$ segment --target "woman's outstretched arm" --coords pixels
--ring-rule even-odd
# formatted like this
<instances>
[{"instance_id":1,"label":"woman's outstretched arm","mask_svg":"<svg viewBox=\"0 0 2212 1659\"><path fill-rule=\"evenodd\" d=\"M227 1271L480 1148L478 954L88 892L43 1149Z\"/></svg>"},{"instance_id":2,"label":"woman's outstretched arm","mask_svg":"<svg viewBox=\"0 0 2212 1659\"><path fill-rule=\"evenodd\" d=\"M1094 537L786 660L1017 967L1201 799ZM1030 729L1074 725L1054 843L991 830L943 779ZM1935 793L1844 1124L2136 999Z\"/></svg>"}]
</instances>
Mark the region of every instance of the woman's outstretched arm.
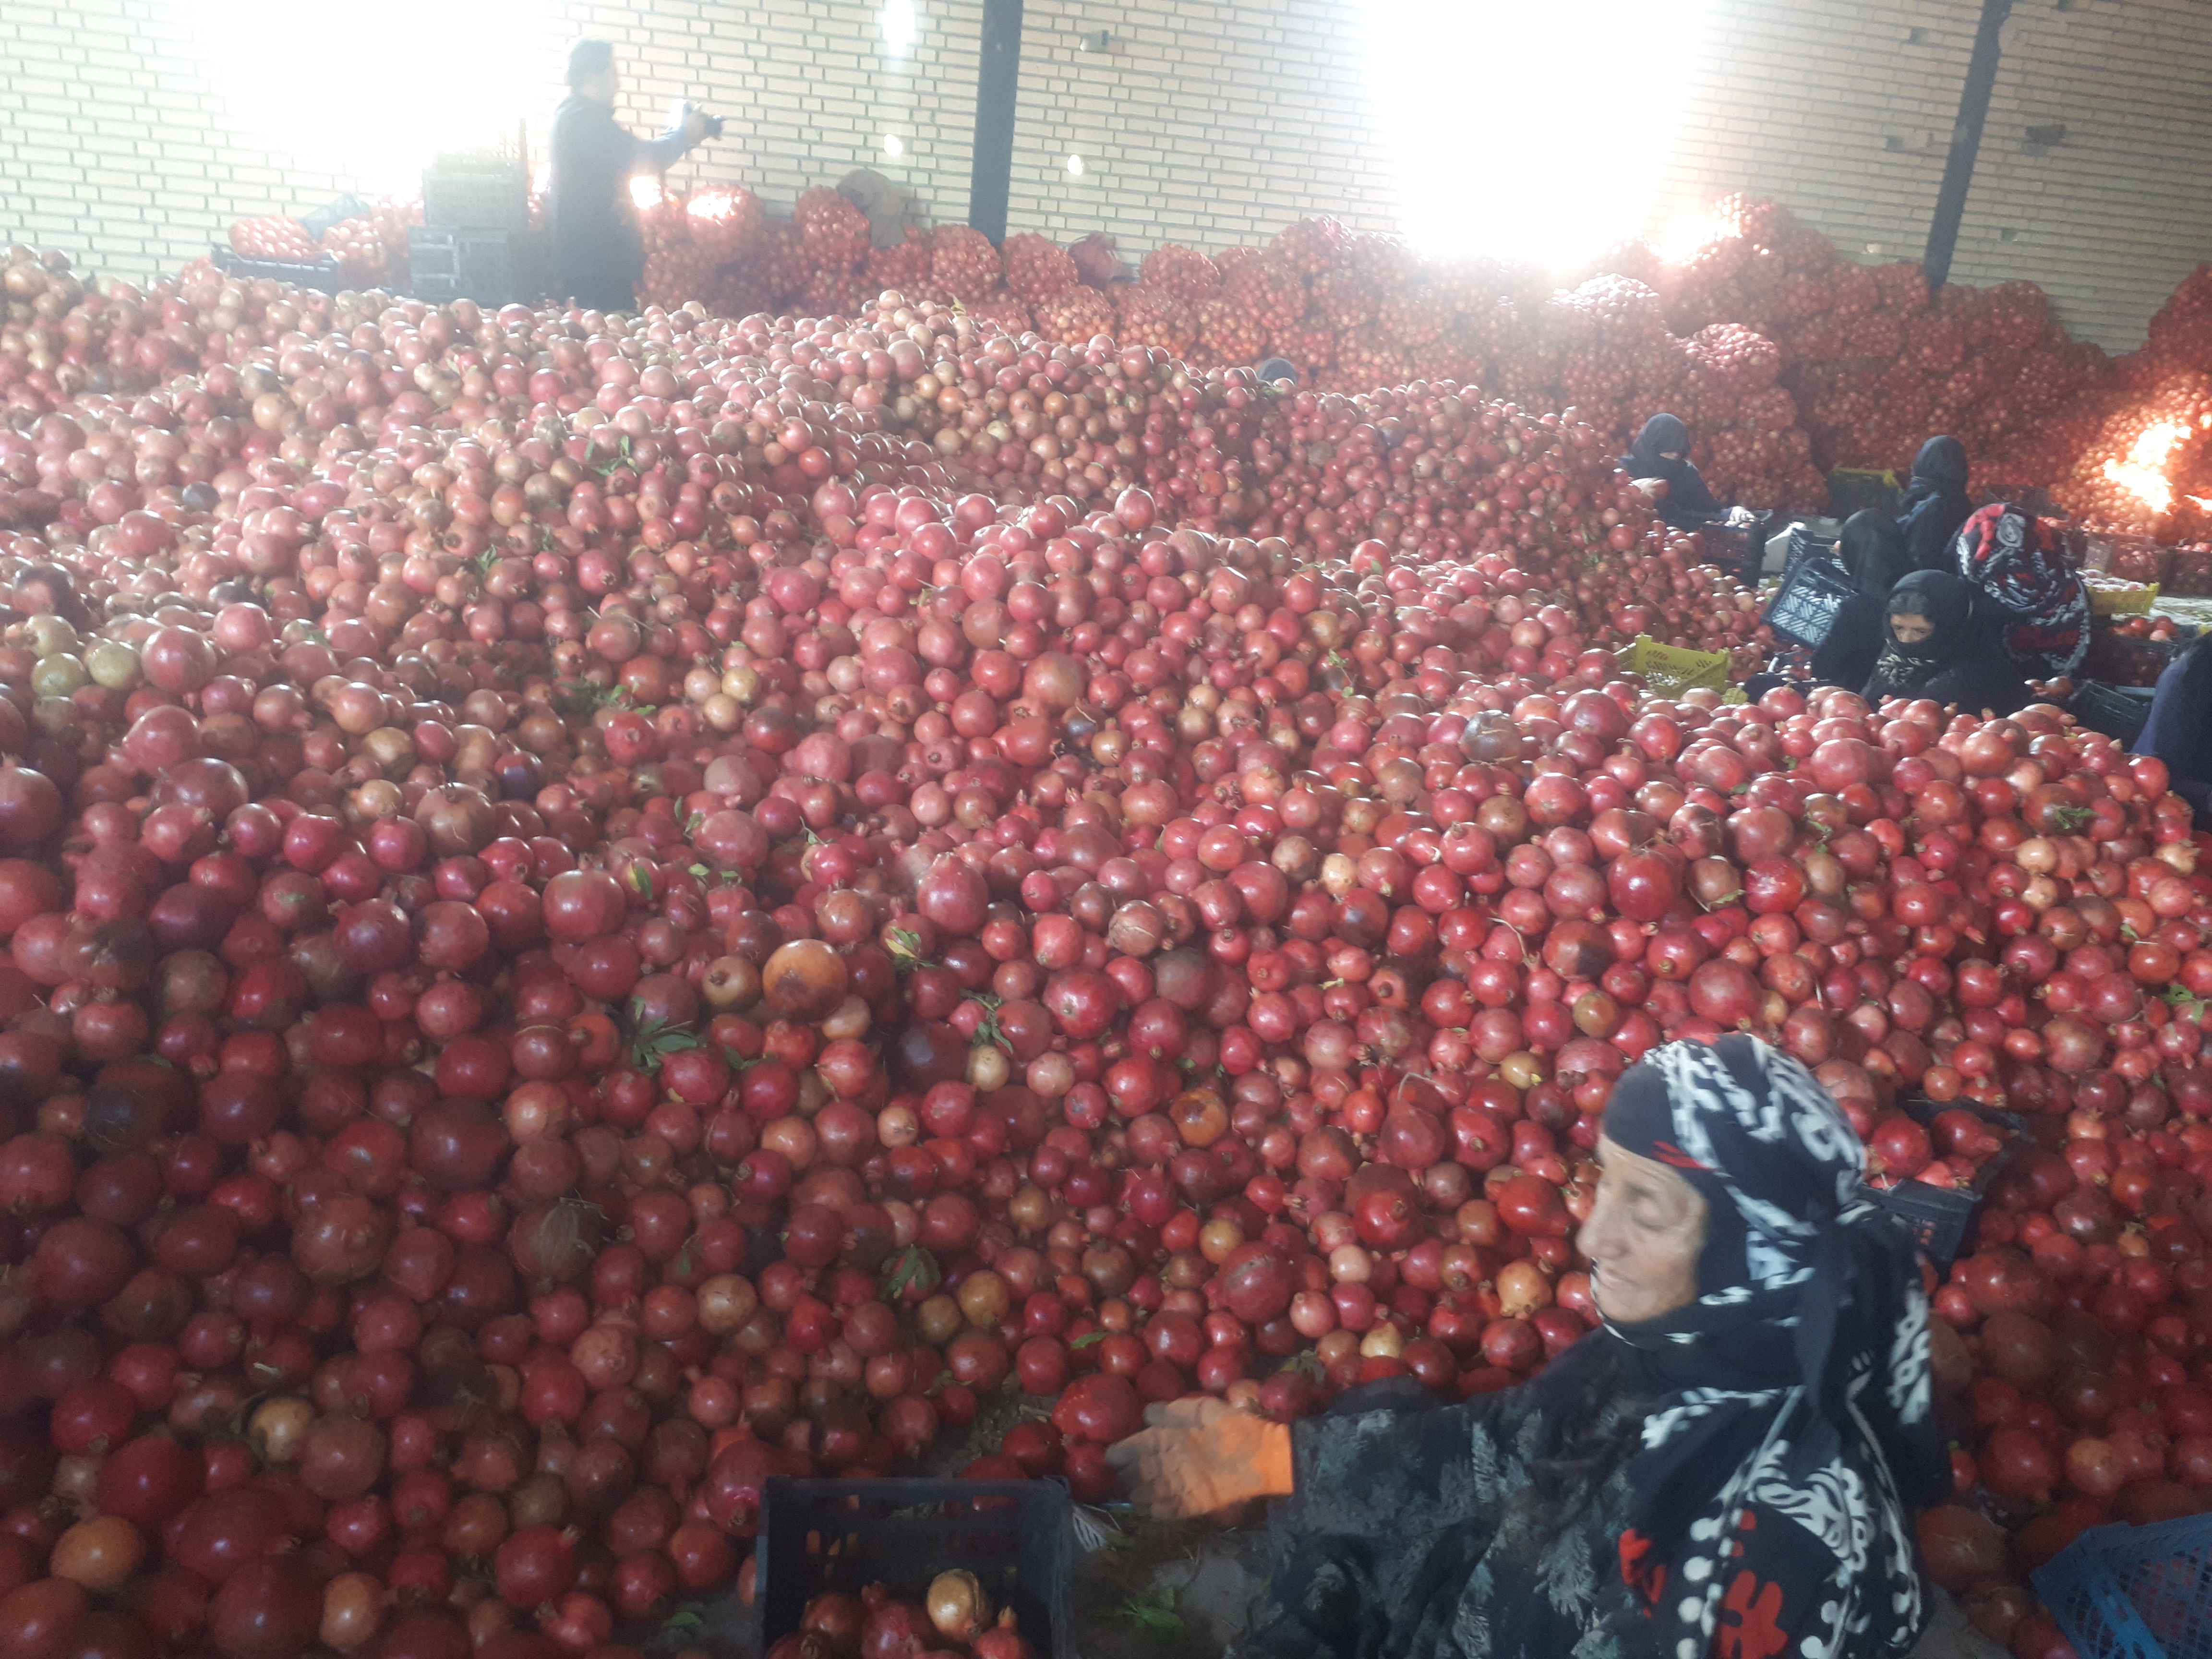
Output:
<instances>
[{"instance_id":1,"label":"woman's outstretched arm","mask_svg":"<svg viewBox=\"0 0 2212 1659\"><path fill-rule=\"evenodd\" d=\"M1294 1490L1292 1442L1290 1428L1215 1399L1179 1401L1146 1408L1146 1429L1109 1449L1107 1460L1121 1472L1134 1501L1163 1518L1181 1518L1217 1513L1255 1498L1290 1495Z\"/></svg>"}]
</instances>

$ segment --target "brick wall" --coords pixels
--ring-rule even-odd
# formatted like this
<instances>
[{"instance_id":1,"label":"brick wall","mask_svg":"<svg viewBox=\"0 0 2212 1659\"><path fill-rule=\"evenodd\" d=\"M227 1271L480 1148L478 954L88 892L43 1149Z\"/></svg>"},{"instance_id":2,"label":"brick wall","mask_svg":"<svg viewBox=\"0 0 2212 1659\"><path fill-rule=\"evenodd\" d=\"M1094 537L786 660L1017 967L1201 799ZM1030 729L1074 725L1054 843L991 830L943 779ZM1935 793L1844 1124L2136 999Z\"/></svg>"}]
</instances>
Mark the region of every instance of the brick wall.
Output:
<instances>
[{"instance_id":1,"label":"brick wall","mask_svg":"<svg viewBox=\"0 0 2212 1659\"><path fill-rule=\"evenodd\" d=\"M724 0L649 0L644 4L560 0L552 32L562 51L568 40L588 33L614 40L620 51L624 91L619 113L640 131L659 131L672 100L689 97L726 118L724 138L696 150L669 176L675 185L706 179L742 180L783 212L805 187L834 183L855 167L872 167L904 186L930 222L965 218L981 11L981 0L911 0L914 40L900 52L886 46L883 1L811 0L774 7L740 5ZM884 137L897 137L903 153L895 160L884 153Z\"/></svg>"},{"instance_id":2,"label":"brick wall","mask_svg":"<svg viewBox=\"0 0 2212 1659\"><path fill-rule=\"evenodd\" d=\"M1684 112L1654 219L1665 227L1722 190L1739 189L1779 197L1855 258L1918 258L1923 248L1978 13L1978 0L1925 0L1924 4L1859 0L1844 18L1806 4L1759 4L1757 0L1717 0L1711 9L1707 48L1683 88Z\"/></svg>"},{"instance_id":3,"label":"brick wall","mask_svg":"<svg viewBox=\"0 0 2212 1659\"><path fill-rule=\"evenodd\" d=\"M183 4L177 0L75 0L73 4L8 0L0 10L0 236L63 247L105 270L136 276L176 266L204 252L229 221L242 215L313 209L340 194L351 182L330 173L300 167L289 156L245 136L228 117L227 102L206 72Z\"/></svg>"},{"instance_id":4,"label":"brick wall","mask_svg":"<svg viewBox=\"0 0 2212 1659\"><path fill-rule=\"evenodd\" d=\"M1391 228L1398 207L1363 76L1362 7L1336 0L1028 0L1009 226L1065 235L1104 228L1133 258L1165 240L1212 248L1262 238L1302 212L1331 212L1363 228ZM2020 0L1953 269L1966 282L2029 276L2050 288L2069 326L2117 349L2134 344L2161 297L2212 246L2212 36L2200 0ZM626 120L655 128L672 98L693 97L728 117L726 137L688 158L673 180L744 179L775 205L865 164L902 183L927 218L964 217L981 0L793 0L774 8L704 0L507 0L544 21L509 78L515 107L542 137L567 40L586 31L615 39L624 55ZM182 264L243 213L309 210L364 184L311 142L288 145L240 118L234 85L209 69L204 9L186 0L6 0L0 31L0 235L70 248L117 274L141 275ZM1710 0L1697 67L1680 78L1679 129L1651 214L1655 232L1702 200L1735 188L1777 194L1858 258L1917 258L1923 246L1978 8L1977 0ZM2056 147L2029 143L2025 130L2059 121L2068 131ZM1480 154L1464 163L1471 211L1481 211ZM911 41L887 41L886 20L911 19ZM1079 36L1105 28L1106 52L1079 51ZM1471 64L1467 96L1482 100L1481 64Z\"/></svg>"},{"instance_id":5,"label":"brick wall","mask_svg":"<svg viewBox=\"0 0 2212 1659\"><path fill-rule=\"evenodd\" d=\"M2175 283L2212 252L2212 15L2192 0L2074 0L2068 6L2021 5L2010 32L1954 267L1960 279L1983 283L2028 274L2051 289L2063 315L2095 339L2132 346ZM2029 143L2026 129L2056 123L2066 126L2063 141L2049 149Z\"/></svg>"},{"instance_id":6,"label":"brick wall","mask_svg":"<svg viewBox=\"0 0 2212 1659\"><path fill-rule=\"evenodd\" d=\"M2018 277L2042 283L2072 331L2118 350L2141 343L2148 318L2182 276L2212 252L2212 23L2195 0L2019 0L2003 33L2000 68L1952 268L1954 279L1984 285ZM1716 0L1711 49L1686 91L1686 112L1662 215L1730 187L1777 195L1856 258L1917 258L1923 252L1980 9L1974 0L1860 0L1847 7ZM2058 123L2067 131L2055 148L2030 143L2026 129Z\"/></svg>"},{"instance_id":7,"label":"brick wall","mask_svg":"<svg viewBox=\"0 0 2212 1659\"><path fill-rule=\"evenodd\" d=\"M1024 9L1022 74L1008 224L1068 235L1103 228L1131 257L1170 240L1212 249L1264 240L1303 214L1329 213L1361 229L1392 230L1395 217L1388 164L1372 136L1358 42L1346 26L1358 11L1331 0L1183 4L1175 0L1030 0ZM1079 51L1079 36L1104 28L1110 38L1105 52ZM1071 179L1066 167L1071 154L1083 158L1085 174Z\"/></svg>"}]
</instances>

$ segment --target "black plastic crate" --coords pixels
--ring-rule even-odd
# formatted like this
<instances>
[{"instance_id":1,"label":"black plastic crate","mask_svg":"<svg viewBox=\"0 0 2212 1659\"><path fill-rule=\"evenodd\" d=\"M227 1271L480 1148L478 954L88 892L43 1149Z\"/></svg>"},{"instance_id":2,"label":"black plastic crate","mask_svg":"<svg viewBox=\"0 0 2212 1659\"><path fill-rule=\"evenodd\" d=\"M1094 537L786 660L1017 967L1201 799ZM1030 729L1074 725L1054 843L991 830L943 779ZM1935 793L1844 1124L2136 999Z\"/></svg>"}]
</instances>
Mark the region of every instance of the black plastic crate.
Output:
<instances>
[{"instance_id":1,"label":"black plastic crate","mask_svg":"<svg viewBox=\"0 0 2212 1659\"><path fill-rule=\"evenodd\" d=\"M2147 722L2153 695L2150 688L2119 687L2092 682L2081 687L2065 707L2082 726L2112 738L2124 746L2131 749Z\"/></svg>"},{"instance_id":2,"label":"black plastic crate","mask_svg":"<svg viewBox=\"0 0 2212 1659\"><path fill-rule=\"evenodd\" d=\"M1763 618L1779 637L1806 647L1818 647L1826 641L1840 604L1856 591L1855 584L1841 565L1830 557L1809 554L1802 558L1794 558Z\"/></svg>"},{"instance_id":3,"label":"black plastic crate","mask_svg":"<svg viewBox=\"0 0 2212 1659\"><path fill-rule=\"evenodd\" d=\"M222 274L241 281L271 279L328 294L336 294L345 286L338 262L328 255L313 264L250 258L225 246L215 245L211 252L212 262Z\"/></svg>"},{"instance_id":4,"label":"black plastic crate","mask_svg":"<svg viewBox=\"0 0 2212 1659\"><path fill-rule=\"evenodd\" d=\"M423 222L433 228L483 231L523 231L529 226L527 177L519 164L481 171L427 171L422 176Z\"/></svg>"},{"instance_id":5,"label":"black plastic crate","mask_svg":"<svg viewBox=\"0 0 2212 1659\"><path fill-rule=\"evenodd\" d=\"M495 306L543 298L551 283L547 237L540 231L463 231L429 226L410 227L410 292L418 299L441 302L463 298Z\"/></svg>"},{"instance_id":6,"label":"black plastic crate","mask_svg":"<svg viewBox=\"0 0 2212 1659\"><path fill-rule=\"evenodd\" d=\"M1899 1101L1899 1109L1926 1127L1940 1111L1962 1109L2009 1136L2003 1146L1977 1170L1972 1185L1967 1189L1942 1188L1911 1178L1887 1188L1870 1188L1881 1206L1912 1234L1923 1253L1940 1269L1948 1269L1958 1255L1981 1205L2021 1145L2031 1137L2032 1127L2025 1117L1961 1099L1939 1105L1919 1097Z\"/></svg>"},{"instance_id":7,"label":"black plastic crate","mask_svg":"<svg viewBox=\"0 0 2212 1659\"><path fill-rule=\"evenodd\" d=\"M301 222L308 234L319 241L325 234L337 224L350 219L368 217L372 211L371 206L356 197L348 194L341 197L313 213L302 217Z\"/></svg>"},{"instance_id":8,"label":"black plastic crate","mask_svg":"<svg viewBox=\"0 0 2212 1659\"><path fill-rule=\"evenodd\" d=\"M2002 1153L1983 1167L1970 1191L1940 1188L1916 1180L1905 1181L1888 1189L1871 1189L1881 1208L1904 1226L1938 1271L1948 1270L1959 1255L1971 1224L2005 1157Z\"/></svg>"},{"instance_id":9,"label":"black plastic crate","mask_svg":"<svg viewBox=\"0 0 2212 1659\"><path fill-rule=\"evenodd\" d=\"M1802 521L1796 521L1789 526L1786 568L1792 568L1808 557L1824 556L1833 562L1840 539L1839 536L1825 534L1813 530Z\"/></svg>"},{"instance_id":10,"label":"black plastic crate","mask_svg":"<svg viewBox=\"0 0 2212 1659\"><path fill-rule=\"evenodd\" d=\"M963 1568L976 1576L994 1608L1012 1607L1021 1632L1043 1659L1074 1659L1069 1598L1073 1550L1067 1488L1055 1481L981 1481L900 1479L853 1481L775 1479L766 1482L756 1550L757 1595L763 1649L798 1629L807 1601L830 1589L854 1594L878 1582L900 1598L920 1601L937 1573Z\"/></svg>"},{"instance_id":11,"label":"black plastic crate","mask_svg":"<svg viewBox=\"0 0 2212 1659\"><path fill-rule=\"evenodd\" d=\"M1757 585L1764 562L1768 524L1771 514L1761 514L1749 526L1737 526L1718 522L1702 524L1694 526L1705 544L1702 562L1726 571L1747 588Z\"/></svg>"}]
</instances>

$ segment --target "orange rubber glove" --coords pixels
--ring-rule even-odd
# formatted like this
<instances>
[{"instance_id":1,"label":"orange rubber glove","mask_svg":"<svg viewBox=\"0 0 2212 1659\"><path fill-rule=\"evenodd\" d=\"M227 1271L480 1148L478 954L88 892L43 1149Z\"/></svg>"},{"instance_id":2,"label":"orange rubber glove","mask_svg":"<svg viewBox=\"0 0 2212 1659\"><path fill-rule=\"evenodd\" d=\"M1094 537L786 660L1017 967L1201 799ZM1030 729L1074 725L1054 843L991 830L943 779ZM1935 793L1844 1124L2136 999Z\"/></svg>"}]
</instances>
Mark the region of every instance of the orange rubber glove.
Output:
<instances>
[{"instance_id":1,"label":"orange rubber glove","mask_svg":"<svg viewBox=\"0 0 2212 1659\"><path fill-rule=\"evenodd\" d=\"M1134 1501L1162 1518L1176 1519L1213 1514L1255 1498L1288 1495L1295 1489L1290 1428L1211 1398L1156 1404L1146 1409L1146 1429L1108 1449L1107 1462L1121 1472Z\"/></svg>"}]
</instances>

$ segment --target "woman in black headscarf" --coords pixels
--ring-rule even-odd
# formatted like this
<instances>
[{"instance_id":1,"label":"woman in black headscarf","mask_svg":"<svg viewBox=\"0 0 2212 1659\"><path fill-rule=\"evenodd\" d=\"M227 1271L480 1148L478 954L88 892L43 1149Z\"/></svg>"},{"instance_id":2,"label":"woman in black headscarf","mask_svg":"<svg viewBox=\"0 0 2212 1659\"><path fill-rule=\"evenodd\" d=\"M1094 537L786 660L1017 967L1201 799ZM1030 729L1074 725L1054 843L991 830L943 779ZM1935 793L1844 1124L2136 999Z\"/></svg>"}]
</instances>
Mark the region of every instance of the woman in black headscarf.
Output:
<instances>
[{"instance_id":1,"label":"woman in black headscarf","mask_svg":"<svg viewBox=\"0 0 2212 1659\"><path fill-rule=\"evenodd\" d=\"M1886 643L1887 601L1893 587L1911 568L1902 533L1888 516L1869 510L1855 514L1844 523L1837 551L1856 590L1838 604L1826 636L1814 653L1809 668L1815 682L1855 689L1865 684Z\"/></svg>"},{"instance_id":2,"label":"woman in black headscarf","mask_svg":"<svg viewBox=\"0 0 2212 1659\"><path fill-rule=\"evenodd\" d=\"M1863 694L1870 703L1891 696L1929 699L1972 713L2010 714L2032 700L2025 677L2008 662L1976 611L1974 589L1961 578L1942 572L1916 571L1899 580L1887 599L1882 646Z\"/></svg>"},{"instance_id":3,"label":"woman in black headscarf","mask_svg":"<svg viewBox=\"0 0 2212 1659\"><path fill-rule=\"evenodd\" d=\"M1896 522L1904 537L1911 569L1952 569L1951 542L1972 510L1966 491L1970 467L1965 447L1954 437L1940 435L1929 439L1918 452L1904 501L1905 511Z\"/></svg>"},{"instance_id":4,"label":"woman in black headscarf","mask_svg":"<svg viewBox=\"0 0 2212 1659\"><path fill-rule=\"evenodd\" d=\"M1283 1428L1212 1401L1152 1408L1152 1428L1109 1451L1156 1511L1191 1515L1254 1496L1292 1495L1276 1518L1270 1601L1237 1658L1605 1659L1819 1655L1823 1659L1882 1659L1910 1650L1924 1617L1908 1508L1941 1502L1950 1476L1932 1402L1928 1309L1911 1239L1863 1190L1864 1150L1837 1105L1801 1063L1746 1036L1664 1045L1622 1075L1606 1109L1596 1200L1580 1236L1603 1324L1523 1385L1439 1408L1409 1379L1350 1394L1328 1416Z\"/></svg>"},{"instance_id":5,"label":"woman in black headscarf","mask_svg":"<svg viewBox=\"0 0 2212 1659\"><path fill-rule=\"evenodd\" d=\"M1696 467L1687 459L1692 441L1686 424L1673 414L1661 413L1653 415L1642 428L1628 454L1618 463L1640 487L1663 481L1667 490L1652 501L1653 509L1669 526L1687 531L1717 523L1738 526L1749 523L1752 516L1746 509L1723 503L1712 495Z\"/></svg>"}]
</instances>

